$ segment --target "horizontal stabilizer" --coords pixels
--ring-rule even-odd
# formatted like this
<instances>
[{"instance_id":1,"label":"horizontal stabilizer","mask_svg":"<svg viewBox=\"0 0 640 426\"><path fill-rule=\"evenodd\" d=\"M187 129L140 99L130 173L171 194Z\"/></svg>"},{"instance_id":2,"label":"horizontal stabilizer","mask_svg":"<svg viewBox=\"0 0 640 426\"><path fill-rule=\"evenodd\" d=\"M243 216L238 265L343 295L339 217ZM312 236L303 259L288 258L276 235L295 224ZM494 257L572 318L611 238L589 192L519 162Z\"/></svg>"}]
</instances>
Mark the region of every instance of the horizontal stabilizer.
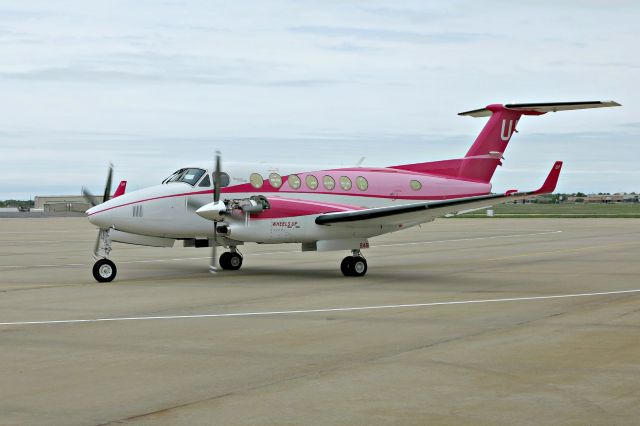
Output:
<instances>
[{"instance_id":1,"label":"horizontal stabilizer","mask_svg":"<svg viewBox=\"0 0 640 426\"><path fill-rule=\"evenodd\" d=\"M458 113L460 116L483 117L491 116L497 109L519 111L526 115L540 115L549 112L553 112L583 109L622 106L614 101L585 101L583 102L563 102L541 103L526 103L498 105L491 105L484 108Z\"/></svg>"}]
</instances>

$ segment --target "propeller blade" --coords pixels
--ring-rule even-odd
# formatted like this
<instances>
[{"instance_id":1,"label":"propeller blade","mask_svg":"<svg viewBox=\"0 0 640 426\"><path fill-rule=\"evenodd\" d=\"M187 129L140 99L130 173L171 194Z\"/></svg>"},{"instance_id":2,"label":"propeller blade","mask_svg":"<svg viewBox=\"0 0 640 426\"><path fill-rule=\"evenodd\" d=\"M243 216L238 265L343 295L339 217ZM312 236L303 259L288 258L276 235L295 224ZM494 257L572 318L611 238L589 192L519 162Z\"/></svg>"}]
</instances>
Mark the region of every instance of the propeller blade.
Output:
<instances>
[{"instance_id":1,"label":"propeller blade","mask_svg":"<svg viewBox=\"0 0 640 426\"><path fill-rule=\"evenodd\" d=\"M216 151L215 169L214 174L214 187L213 198L214 202L218 202L220 198L220 191L221 187L220 183L221 179L221 158L220 151Z\"/></svg>"},{"instance_id":2,"label":"propeller blade","mask_svg":"<svg viewBox=\"0 0 640 426\"><path fill-rule=\"evenodd\" d=\"M202 202L198 202L197 200L190 198L188 198L187 201L187 209L195 211L204 206L203 205Z\"/></svg>"},{"instance_id":3,"label":"propeller blade","mask_svg":"<svg viewBox=\"0 0 640 426\"><path fill-rule=\"evenodd\" d=\"M220 192L221 184L220 186L221 174L221 158L220 151L216 151L215 166L213 181L214 188L213 191L213 201L217 203L220 198ZM217 255L217 221L213 221L214 231L214 242L212 248L210 267L210 272L215 274L218 270L217 263L218 262Z\"/></svg>"},{"instance_id":4,"label":"propeller blade","mask_svg":"<svg viewBox=\"0 0 640 426\"><path fill-rule=\"evenodd\" d=\"M113 165L111 162L109 165L107 180L105 187L103 199L103 203L104 202L108 201L111 197L112 175L113 177Z\"/></svg>"},{"instance_id":5,"label":"propeller blade","mask_svg":"<svg viewBox=\"0 0 640 426\"><path fill-rule=\"evenodd\" d=\"M93 207L94 207L98 204L96 198L90 192L87 188L83 186L81 190L83 196L88 203Z\"/></svg>"},{"instance_id":6,"label":"propeller blade","mask_svg":"<svg viewBox=\"0 0 640 426\"><path fill-rule=\"evenodd\" d=\"M217 258L217 241L216 236L214 230L214 243L213 243L211 255L210 270L211 273L214 273L218 271L217 264L218 259ZM214 222L214 226L218 226L216 222Z\"/></svg>"}]
</instances>

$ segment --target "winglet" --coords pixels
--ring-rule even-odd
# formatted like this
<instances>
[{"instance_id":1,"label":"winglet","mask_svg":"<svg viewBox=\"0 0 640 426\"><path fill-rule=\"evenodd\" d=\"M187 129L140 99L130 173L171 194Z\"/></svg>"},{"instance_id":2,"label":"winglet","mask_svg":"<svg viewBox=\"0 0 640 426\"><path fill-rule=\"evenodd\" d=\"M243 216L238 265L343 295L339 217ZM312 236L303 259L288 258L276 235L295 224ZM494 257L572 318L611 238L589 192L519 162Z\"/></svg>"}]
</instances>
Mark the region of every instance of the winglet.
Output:
<instances>
[{"instance_id":1,"label":"winglet","mask_svg":"<svg viewBox=\"0 0 640 426\"><path fill-rule=\"evenodd\" d=\"M563 163L562 161L556 161L553 166L544 183L538 190L534 191L534 194L544 194L551 193L555 190Z\"/></svg>"},{"instance_id":2,"label":"winglet","mask_svg":"<svg viewBox=\"0 0 640 426\"><path fill-rule=\"evenodd\" d=\"M115 198L124 194L126 190L127 181L124 181L124 180L120 182L112 198Z\"/></svg>"}]
</instances>

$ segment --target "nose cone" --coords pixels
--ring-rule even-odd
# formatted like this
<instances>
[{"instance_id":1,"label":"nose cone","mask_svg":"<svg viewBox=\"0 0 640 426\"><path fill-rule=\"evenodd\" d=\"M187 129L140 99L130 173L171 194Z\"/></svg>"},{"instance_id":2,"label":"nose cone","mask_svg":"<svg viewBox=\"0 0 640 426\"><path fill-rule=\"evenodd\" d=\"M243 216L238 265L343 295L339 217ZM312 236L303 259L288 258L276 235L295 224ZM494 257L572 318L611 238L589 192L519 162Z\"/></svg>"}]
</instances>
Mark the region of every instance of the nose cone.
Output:
<instances>
[{"instance_id":1,"label":"nose cone","mask_svg":"<svg viewBox=\"0 0 640 426\"><path fill-rule=\"evenodd\" d=\"M111 216L110 211L106 205L108 203L104 203L97 206L91 208L86 211L87 217L90 223L102 229L106 229L113 225L111 222Z\"/></svg>"}]
</instances>

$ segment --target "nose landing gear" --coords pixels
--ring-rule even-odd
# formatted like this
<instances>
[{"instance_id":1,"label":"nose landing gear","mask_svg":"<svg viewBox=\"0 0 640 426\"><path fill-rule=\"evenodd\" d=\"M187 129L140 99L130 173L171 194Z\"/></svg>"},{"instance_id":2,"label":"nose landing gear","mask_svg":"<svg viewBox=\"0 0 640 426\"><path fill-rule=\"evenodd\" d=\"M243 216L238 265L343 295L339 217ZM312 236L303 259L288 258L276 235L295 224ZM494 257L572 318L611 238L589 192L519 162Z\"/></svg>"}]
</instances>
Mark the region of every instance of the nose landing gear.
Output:
<instances>
[{"instance_id":1,"label":"nose landing gear","mask_svg":"<svg viewBox=\"0 0 640 426\"><path fill-rule=\"evenodd\" d=\"M364 276L367 271L367 263L365 258L361 254L360 250L352 250L352 256L348 256L343 259L340 266L341 271L344 276Z\"/></svg>"},{"instance_id":2,"label":"nose landing gear","mask_svg":"<svg viewBox=\"0 0 640 426\"><path fill-rule=\"evenodd\" d=\"M116 277L117 269L114 263L108 257L111 251L111 239L109 233L109 229L102 229L99 231L94 251L94 258L98 259L95 263L92 270L93 275L96 280L101 283L111 282Z\"/></svg>"}]
</instances>

